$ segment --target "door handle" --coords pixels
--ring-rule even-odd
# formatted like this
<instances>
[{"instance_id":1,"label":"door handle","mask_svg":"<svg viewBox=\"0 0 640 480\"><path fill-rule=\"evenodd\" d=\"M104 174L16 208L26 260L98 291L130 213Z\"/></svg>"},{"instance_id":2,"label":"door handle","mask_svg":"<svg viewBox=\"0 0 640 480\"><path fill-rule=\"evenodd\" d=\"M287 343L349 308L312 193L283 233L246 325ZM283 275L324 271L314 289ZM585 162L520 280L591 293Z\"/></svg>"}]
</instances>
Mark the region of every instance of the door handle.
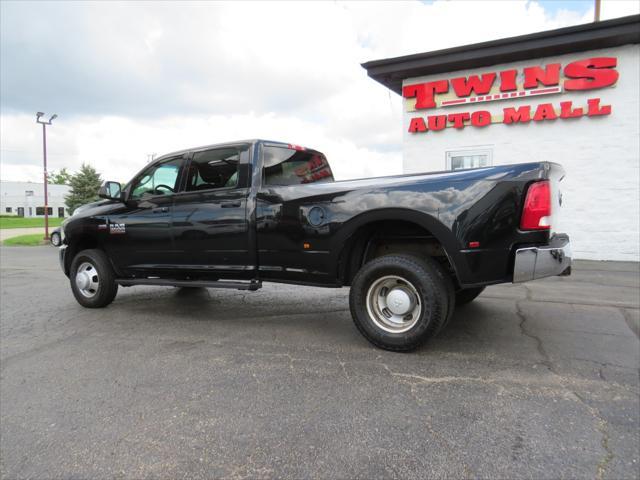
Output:
<instances>
[{"instance_id":1,"label":"door handle","mask_svg":"<svg viewBox=\"0 0 640 480\"><path fill-rule=\"evenodd\" d=\"M226 202L222 202L221 204L221 208L236 208L241 206L241 203L239 202L230 201Z\"/></svg>"},{"instance_id":2,"label":"door handle","mask_svg":"<svg viewBox=\"0 0 640 480\"><path fill-rule=\"evenodd\" d=\"M162 207L158 208L152 209L152 213L165 213L169 211L168 207Z\"/></svg>"}]
</instances>

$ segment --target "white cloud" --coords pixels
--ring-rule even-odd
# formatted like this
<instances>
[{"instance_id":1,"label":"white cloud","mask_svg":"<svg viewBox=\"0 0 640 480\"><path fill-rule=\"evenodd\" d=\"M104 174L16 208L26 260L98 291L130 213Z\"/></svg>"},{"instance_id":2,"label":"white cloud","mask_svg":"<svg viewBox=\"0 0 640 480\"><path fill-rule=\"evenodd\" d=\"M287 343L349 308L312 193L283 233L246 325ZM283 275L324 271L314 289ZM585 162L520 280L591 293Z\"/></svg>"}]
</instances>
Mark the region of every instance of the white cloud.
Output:
<instances>
[{"instance_id":1,"label":"white cloud","mask_svg":"<svg viewBox=\"0 0 640 480\"><path fill-rule=\"evenodd\" d=\"M73 3L1 3L2 113L0 120L0 175L3 179L40 180L41 132L32 115L40 109L61 115L49 130L50 169L77 168L84 162L92 164L108 179L126 180L147 162L147 155L230 140L257 137L288 141L325 151L340 179L401 172L401 99L366 76L360 62L466 44L591 21L593 10L581 14L561 9L551 16L536 1L517 0L490 2L336 2ZM630 10L604 1L603 16L607 9Z\"/></svg>"},{"instance_id":2,"label":"white cloud","mask_svg":"<svg viewBox=\"0 0 640 480\"><path fill-rule=\"evenodd\" d=\"M601 20L605 20L625 16L640 14L640 1L636 0L603 0L601 4Z\"/></svg>"}]
</instances>

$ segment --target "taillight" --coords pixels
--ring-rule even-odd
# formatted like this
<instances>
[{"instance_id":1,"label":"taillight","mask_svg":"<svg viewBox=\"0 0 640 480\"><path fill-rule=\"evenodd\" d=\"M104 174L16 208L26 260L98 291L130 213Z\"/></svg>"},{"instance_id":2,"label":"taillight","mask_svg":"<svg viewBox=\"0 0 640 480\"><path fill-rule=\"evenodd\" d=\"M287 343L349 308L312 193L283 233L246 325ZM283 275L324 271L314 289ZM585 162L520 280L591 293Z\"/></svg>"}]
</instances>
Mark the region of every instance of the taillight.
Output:
<instances>
[{"instance_id":1,"label":"taillight","mask_svg":"<svg viewBox=\"0 0 640 480\"><path fill-rule=\"evenodd\" d=\"M543 230L550 229L551 213L551 187L548 179L531 184L528 189L525 200L522 214L520 228L523 230Z\"/></svg>"}]
</instances>

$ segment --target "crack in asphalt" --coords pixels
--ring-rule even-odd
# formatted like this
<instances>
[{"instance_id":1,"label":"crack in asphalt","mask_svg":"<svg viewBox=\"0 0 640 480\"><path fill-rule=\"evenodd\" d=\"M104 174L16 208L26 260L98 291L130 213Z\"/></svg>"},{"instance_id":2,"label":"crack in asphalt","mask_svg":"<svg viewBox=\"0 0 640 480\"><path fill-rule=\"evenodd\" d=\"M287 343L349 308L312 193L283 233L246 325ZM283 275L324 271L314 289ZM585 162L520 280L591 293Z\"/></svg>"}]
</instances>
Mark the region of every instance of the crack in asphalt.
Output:
<instances>
[{"instance_id":1,"label":"crack in asphalt","mask_svg":"<svg viewBox=\"0 0 640 480\"><path fill-rule=\"evenodd\" d=\"M596 476L597 480L603 480L608 465L615 456L609 444L610 438L608 430L608 423L602 416L598 409L589 405L585 399L572 389L565 385L565 378L555 370L553 363L548 353L546 351L542 339L526 329L527 318L521 306L521 299L515 302L516 308L516 313L520 320L519 326L523 335L535 341L537 351L544 361L541 362L549 371L559 379L560 385L576 399L582 405L587 409L596 422L596 428L601 437L601 446L604 451L604 456L601 458L596 467ZM532 301L531 296L531 290L525 285L523 285L527 293L527 300ZM600 371L601 379L605 378Z\"/></svg>"},{"instance_id":2,"label":"crack in asphalt","mask_svg":"<svg viewBox=\"0 0 640 480\"><path fill-rule=\"evenodd\" d=\"M477 477L471 468L460 456L452 445L436 430L428 419L424 417L424 424L431 435L445 447L451 457L457 459L462 466L467 478ZM452 377L430 378L412 374L405 374L392 371L384 362L379 364L393 377L400 377L418 379L421 381L427 381L436 380L430 383L442 383L437 380L451 381L451 379L462 380L478 380L473 377ZM415 383L409 382L409 391L414 400L419 407L423 407L420 396L415 390Z\"/></svg>"}]
</instances>

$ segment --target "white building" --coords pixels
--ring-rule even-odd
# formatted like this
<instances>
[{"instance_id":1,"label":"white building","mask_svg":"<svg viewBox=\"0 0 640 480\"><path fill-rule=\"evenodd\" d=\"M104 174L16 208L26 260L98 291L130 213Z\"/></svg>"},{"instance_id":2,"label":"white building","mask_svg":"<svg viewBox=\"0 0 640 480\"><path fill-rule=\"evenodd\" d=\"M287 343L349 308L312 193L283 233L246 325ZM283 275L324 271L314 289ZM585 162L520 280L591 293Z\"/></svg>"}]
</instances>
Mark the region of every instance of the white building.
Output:
<instances>
[{"instance_id":1,"label":"white building","mask_svg":"<svg viewBox=\"0 0 640 480\"><path fill-rule=\"evenodd\" d=\"M43 183L0 181L0 214L5 215L14 215L28 217L43 217L45 213L44 208L44 187ZM64 185L56 185L48 184L48 198L49 216L60 217L66 217L68 214L64 201L64 197L69 193L71 187Z\"/></svg>"},{"instance_id":2,"label":"white building","mask_svg":"<svg viewBox=\"0 0 640 480\"><path fill-rule=\"evenodd\" d=\"M406 173L445 170L546 160L561 163L567 172L561 185L563 194L562 228L571 236L575 258L639 261L640 254L640 15L628 17L438 51L370 62L363 65L371 77L404 97L403 169Z\"/></svg>"}]
</instances>

